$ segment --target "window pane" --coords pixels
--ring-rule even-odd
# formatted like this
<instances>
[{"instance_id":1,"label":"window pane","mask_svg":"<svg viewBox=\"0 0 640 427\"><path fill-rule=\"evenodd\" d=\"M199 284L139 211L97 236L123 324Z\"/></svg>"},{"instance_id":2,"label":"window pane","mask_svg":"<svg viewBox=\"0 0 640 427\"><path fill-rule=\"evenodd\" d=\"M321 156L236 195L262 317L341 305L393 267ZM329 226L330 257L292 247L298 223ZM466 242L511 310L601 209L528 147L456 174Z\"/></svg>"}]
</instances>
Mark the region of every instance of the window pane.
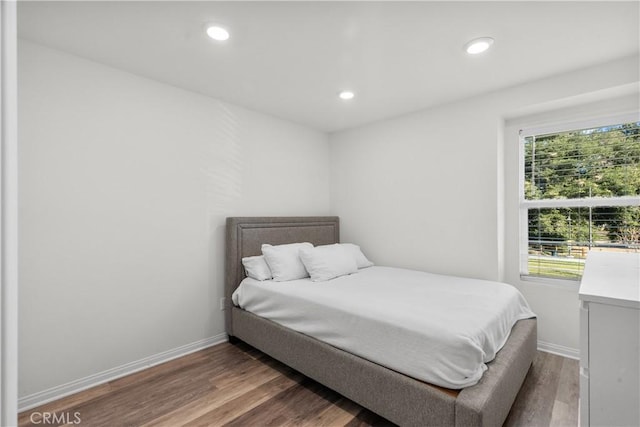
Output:
<instances>
[{"instance_id":1,"label":"window pane","mask_svg":"<svg viewBox=\"0 0 640 427\"><path fill-rule=\"evenodd\" d=\"M524 192L526 200L556 199L576 199L590 197L615 197L640 195L640 123L635 122L547 135L538 135L525 138L524 143L525 168L524 173Z\"/></svg>"},{"instance_id":2,"label":"window pane","mask_svg":"<svg viewBox=\"0 0 640 427\"><path fill-rule=\"evenodd\" d=\"M545 209L528 209L528 274L535 275L562 278L576 279L581 277L587 252L591 250L629 252L640 252L640 206L627 206L623 207L596 207Z\"/></svg>"}]
</instances>

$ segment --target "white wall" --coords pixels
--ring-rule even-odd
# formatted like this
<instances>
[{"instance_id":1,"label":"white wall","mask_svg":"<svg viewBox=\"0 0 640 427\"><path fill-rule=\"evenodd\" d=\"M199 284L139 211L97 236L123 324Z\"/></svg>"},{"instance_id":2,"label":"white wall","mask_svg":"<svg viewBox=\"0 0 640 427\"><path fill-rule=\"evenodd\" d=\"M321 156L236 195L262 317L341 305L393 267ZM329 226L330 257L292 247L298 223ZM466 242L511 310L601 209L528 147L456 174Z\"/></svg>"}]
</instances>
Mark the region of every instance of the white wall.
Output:
<instances>
[{"instance_id":1,"label":"white wall","mask_svg":"<svg viewBox=\"0 0 640 427\"><path fill-rule=\"evenodd\" d=\"M343 240L356 242L366 249L368 255L380 264L426 269L430 271L486 278L498 276L498 267L495 262L497 249L496 193L496 149L485 142L492 141L495 146L496 118L479 109L469 108L465 111L454 105L419 113L331 136L331 154L332 184L331 189L332 211L342 217Z\"/></svg>"},{"instance_id":2,"label":"white wall","mask_svg":"<svg viewBox=\"0 0 640 427\"><path fill-rule=\"evenodd\" d=\"M555 349L578 349L578 320L577 285L569 287L524 283L507 272L507 264L517 263L517 256L506 257L517 247L518 235L506 226L509 215L517 215L518 193L506 192L505 183L517 183L518 177L505 163L513 161L505 149L519 142L504 130L504 120L523 115L539 113L615 94L637 91L639 57L631 57L599 66L557 76L339 133L330 135L331 155L331 212L341 216L343 241L358 242L375 263L408 267L448 274L508 281L521 289L539 316L539 339Z\"/></svg>"},{"instance_id":3,"label":"white wall","mask_svg":"<svg viewBox=\"0 0 640 427\"><path fill-rule=\"evenodd\" d=\"M0 425L5 426L17 425L18 401L18 217L18 148L17 129L18 125L17 112L17 39L16 2L4 2L0 3L0 79Z\"/></svg>"},{"instance_id":4,"label":"white wall","mask_svg":"<svg viewBox=\"0 0 640 427\"><path fill-rule=\"evenodd\" d=\"M193 342L217 336L224 331L223 313L219 309L219 298L223 296L223 241L224 217L235 215L323 215L329 213L329 146L325 134L23 41L19 43L20 291L20 393L23 397Z\"/></svg>"}]
</instances>

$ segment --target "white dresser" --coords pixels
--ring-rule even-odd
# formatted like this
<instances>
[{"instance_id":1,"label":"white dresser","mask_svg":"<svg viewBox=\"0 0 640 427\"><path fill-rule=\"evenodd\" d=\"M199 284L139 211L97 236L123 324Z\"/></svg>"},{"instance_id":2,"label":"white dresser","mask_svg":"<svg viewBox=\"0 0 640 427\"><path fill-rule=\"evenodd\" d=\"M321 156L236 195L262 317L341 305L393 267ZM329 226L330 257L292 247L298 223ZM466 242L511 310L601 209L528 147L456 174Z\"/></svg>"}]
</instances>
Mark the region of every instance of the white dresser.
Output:
<instances>
[{"instance_id":1,"label":"white dresser","mask_svg":"<svg viewBox=\"0 0 640 427\"><path fill-rule=\"evenodd\" d=\"M579 293L581 303L580 336L580 425L585 426L640 426L640 253L626 253L596 252L592 251L588 255Z\"/></svg>"}]
</instances>

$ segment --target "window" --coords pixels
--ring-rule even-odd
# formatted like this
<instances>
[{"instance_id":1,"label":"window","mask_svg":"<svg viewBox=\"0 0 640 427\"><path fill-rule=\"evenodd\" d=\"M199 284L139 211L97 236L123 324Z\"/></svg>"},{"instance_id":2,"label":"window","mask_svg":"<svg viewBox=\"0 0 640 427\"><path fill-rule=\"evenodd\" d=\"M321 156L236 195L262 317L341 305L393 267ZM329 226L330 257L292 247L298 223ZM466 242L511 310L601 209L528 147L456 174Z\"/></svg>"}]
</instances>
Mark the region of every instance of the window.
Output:
<instances>
[{"instance_id":1,"label":"window","mask_svg":"<svg viewBox=\"0 0 640 427\"><path fill-rule=\"evenodd\" d=\"M575 280L581 277L587 253L592 250L605 251L640 252L640 123L638 115L627 117L564 127L520 131L520 220L521 274Z\"/></svg>"}]
</instances>

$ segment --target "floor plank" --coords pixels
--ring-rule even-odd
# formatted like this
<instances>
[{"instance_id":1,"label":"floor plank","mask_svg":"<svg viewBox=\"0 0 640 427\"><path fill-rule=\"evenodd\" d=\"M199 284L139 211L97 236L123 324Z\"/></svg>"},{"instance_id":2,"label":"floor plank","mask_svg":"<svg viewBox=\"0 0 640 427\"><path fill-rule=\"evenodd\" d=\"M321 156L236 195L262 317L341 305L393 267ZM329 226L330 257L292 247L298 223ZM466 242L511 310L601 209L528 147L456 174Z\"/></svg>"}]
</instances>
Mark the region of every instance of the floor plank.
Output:
<instances>
[{"instance_id":1,"label":"floor plank","mask_svg":"<svg viewBox=\"0 0 640 427\"><path fill-rule=\"evenodd\" d=\"M274 395L298 386L303 377L300 375L297 377L279 376L253 389L226 402L220 406L210 405L206 408L204 413L200 414L197 418L190 418L192 414L191 408L186 408L172 420L165 425L169 427L180 425L192 427L218 426L227 424L238 418L239 414L248 412L271 399Z\"/></svg>"},{"instance_id":2,"label":"floor plank","mask_svg":"<svg viewBox=\"0 0 640 427\"><path fill-rule=\"evenodd\" d=\"M57 413L59 422L46 425L63 425L78 412L84 426L98 427L139 426L149 427L206 426L346 426L353 427L376 426L393 426L390 422L243 343L235 344L224 343L113 381L20 414L19 427L42 425L39 413ZM506 421L504 426L576 426L578 414L578 361L539 351Z\"/></svg>"},{"instance_id":3,"label":"floor plank","mask_svg":"<svg viewBox=\"0 0 640 427\"><path fill-rule=\"evenodd\" d=\"M578 405L579 397L579 364L576 360L564 359L560 375L558 390L552 415L551 425L558 426L576 426L578 423L578 413L579 409Z\"/></svg>"},{"instance_id":4,"label":"floor plank","mask_svg":"<svg viewBox=\"0 0 640 427\"><path fill-rule=\"evenodd\" d=\"M578 361L552 354L538 351L521 389L504 424L505 427L520 426L540 426L577 425L578 407L578 398L579 386ZM574 420L573 424L558 423L558 416L563 420ZM565 371L563 376L563 367Z\"/></svg>"}]
</instances>

